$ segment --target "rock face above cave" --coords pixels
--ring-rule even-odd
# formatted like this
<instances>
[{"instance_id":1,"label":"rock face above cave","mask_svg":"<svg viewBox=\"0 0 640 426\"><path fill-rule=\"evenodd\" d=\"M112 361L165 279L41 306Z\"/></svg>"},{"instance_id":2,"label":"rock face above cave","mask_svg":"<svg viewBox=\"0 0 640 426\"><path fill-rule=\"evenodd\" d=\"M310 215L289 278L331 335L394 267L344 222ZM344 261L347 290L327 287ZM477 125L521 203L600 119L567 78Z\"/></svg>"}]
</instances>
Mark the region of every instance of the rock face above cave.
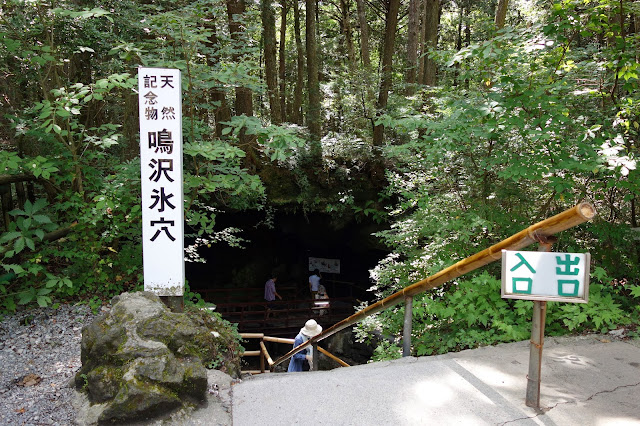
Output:
<instances>
[{"instance_id":1,"label":"rock face above cave","mask_svg":"<svg viewBox=\"0 0 640 426\"><path fill-rule=\"evenodd\" d=\"M86 419L79 419L80 424L130 421L144 419L164 414L185 404L195 405L205 399L207 388L207 374L204 366L215 360L216 336L199 318L193 318L184 313L174 313L168 310L156 294L145 292L123 293L112 301L112 309L82 330L81 359L83 365L75 377L76 388L87 394L89 406L81 412L86 413Z\"/></svg>"}]
</instances>

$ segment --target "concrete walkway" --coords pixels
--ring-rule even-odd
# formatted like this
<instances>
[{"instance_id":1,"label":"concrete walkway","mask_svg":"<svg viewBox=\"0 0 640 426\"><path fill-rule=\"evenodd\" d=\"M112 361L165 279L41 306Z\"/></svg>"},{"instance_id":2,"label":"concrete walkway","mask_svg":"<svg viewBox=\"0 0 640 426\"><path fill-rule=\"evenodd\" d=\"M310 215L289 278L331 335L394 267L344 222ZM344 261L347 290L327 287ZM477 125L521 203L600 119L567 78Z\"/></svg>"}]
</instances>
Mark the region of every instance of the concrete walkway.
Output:
<instances>
[{"instance_id":1,"label":"concrete walkway","mask_svg":"<svg viewBox=\"0 0 640 426\"><path fill-rule=\"evenodd\" d=\"M410 358L326 371L258 375L245 380L231 387L231 418L234 426L269 425L509 425L604 426L640 425L640 341L620 341L607 336L585 336L581 337L546 338L543 354L541 397L541 411L530 408L524 404L529 358L529 341L507 344L431 357Z\"/></svg>"}]
</instances>

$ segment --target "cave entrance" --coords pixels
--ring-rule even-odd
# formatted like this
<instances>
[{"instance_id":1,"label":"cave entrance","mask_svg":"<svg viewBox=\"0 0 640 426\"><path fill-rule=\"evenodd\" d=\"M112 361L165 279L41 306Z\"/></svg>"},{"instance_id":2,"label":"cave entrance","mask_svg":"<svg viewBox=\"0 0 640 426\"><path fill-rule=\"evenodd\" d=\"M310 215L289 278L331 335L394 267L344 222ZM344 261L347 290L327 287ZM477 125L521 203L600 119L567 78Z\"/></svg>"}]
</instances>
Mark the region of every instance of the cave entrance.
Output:
<instances>
[{"instance_id":1,"label":"cave entrance","mask_svg":"<svg viewBox=\"0 0 640 426\"><path fill-rule=\"evenodd\" d=\"M370 286L369 271L388 253L372 234L384 227L366 218L360 220L317 213L304 214L300 213L273 212L265 222L265 212L247 212L217 217L217 224L222 227L233 226L243 229L241 236L248 241L244 244L245 248L234 248L221 243L209 248L202 248L198 251L206 263L186 263L186 276L192 290L246 289L245 301L262 302L264 284L272 273L278 275L277 288L293 292L286 296L301 299L310 297L308 289L309 258L333 259L339 261L339 273L323 272L323 282L332 298L350 296L360 300L369 300L373 297L367 290Z\"/></svg>"}]
</instances>

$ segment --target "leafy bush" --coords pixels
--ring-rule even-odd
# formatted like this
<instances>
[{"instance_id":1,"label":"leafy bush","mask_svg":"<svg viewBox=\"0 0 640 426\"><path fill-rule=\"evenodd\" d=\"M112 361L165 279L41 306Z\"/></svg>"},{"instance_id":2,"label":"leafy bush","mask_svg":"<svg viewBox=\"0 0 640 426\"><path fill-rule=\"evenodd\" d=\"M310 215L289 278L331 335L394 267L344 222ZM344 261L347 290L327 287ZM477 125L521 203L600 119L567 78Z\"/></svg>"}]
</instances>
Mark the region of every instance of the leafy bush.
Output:
<instances>
[{"instance_id":1,"label":"leafy bush","mask_svg":"<svg viewBox=\"0 0 640 426\"><path fill-rule=\"evenodd\" d=\"M533 301L505 299L501 298L499 281L485 271L473 278L457 281L441 289L435 290L414 299L413 308L413 331L412 336L413 354L419 356L439 354L501 343L525 340L531 335ZM588 304L547 302L547 309L545 334L551 336L572 333L599 332L605 333L632 322L640 323L640 310L635 302L606 281L608 285L601 282L591 284ZM384 336L399 336L402 323L403 309L399 308L378 314L377 320L368 320L369 332L374 328ZM401 357L401 342L384 340L376 350L374 361ZM640 296L640 286L632 286L629 290L637 300ZM368 325L361 325L359 335L361 340L364 336L362 332Z\"/></svg>"},{"instance_id":2,"label":"leafy bush","mask_svg":"<svg viewBox=\"0 0 640 426\"><path fill-rule=\"evenodd\" d=\"M428 99L421 110L406 109L406 101L377 120L393 130L393 140L385 150L386 159L394 165L387 173L390 194L397 202L390 208L391 228L377 234L393 252L372 271L376 298L383 298L493 244L545 218L583 201L592 201L599 215L593 222L561 233L554 250L562 252L591 252L593 273L589 304L548 303L546 334L605 332L617 327L639 322L637 304L638 267L637 216L636 204L640 187L636 168L638 125L638 87L637 62L624 47L631 39L625 39L612 16L601 14L604 4L566 2L554 5L541 23L525 28L504 28L489 39L474 42L459 50L434 54L444 72L455 79L456 87L424 88L423 96ZM414 354L423 355L529 338L532 302L501 300L497 266L489 265L414 300ZM375 327L361 326L362 332L376 332L395 340L402 334L402 308L379 313ZM591 41L576 42L575 22L589 23L579 34ZM599 87L584 82L598 74ZM602 43L595 40L606 34L610 41Z\"/></svg>"},{"instance_id":3,"label":"leafy bush","mask_svg":"<svg viewBox=\"0 0 640 426\"><path fill-rule=\"evenodd\" d=\"M185 312L197 321L202 321L215 335L216 346L213 350L212 359L206 367L212 369L218 369L236 377L240 377L241 360L241 356L244 350L241 344L242 339L237 329L237 324L233 324L222 318L221 314L215 311L215 305L203 301L199 294L191 292L187 284L184 297L185 303Z\"/></svg>"}]
</instances>

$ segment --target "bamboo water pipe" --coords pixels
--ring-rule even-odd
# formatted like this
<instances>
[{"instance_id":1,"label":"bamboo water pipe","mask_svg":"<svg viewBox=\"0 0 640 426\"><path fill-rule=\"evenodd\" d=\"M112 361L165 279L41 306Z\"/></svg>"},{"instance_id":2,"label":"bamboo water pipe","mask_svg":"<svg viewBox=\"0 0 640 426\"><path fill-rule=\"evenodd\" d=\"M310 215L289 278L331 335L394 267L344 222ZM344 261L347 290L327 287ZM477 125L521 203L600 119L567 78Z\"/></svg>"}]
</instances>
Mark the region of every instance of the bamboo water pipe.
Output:
<instances>
[{"instance_id":1,"label":"bamboo water pipe","mask_svg":"<svg viewBox=\"0 0 640 426\"><path fill-rule=\"evenodd\" d=\"M502 250L519 250L536 242L542 237L552 235L571 228L593 219L596 213L595 209L591 204L584 202L552 217L539 222L484 250L462 260L450 266L431 276L409 286L369 306L328 328L318 335L293 349L275 361L271 369L292 356L309 345L322 340L360 321L366 317L403 302L406 297L410 297L443 284L462 275L500 259Z\"/></svg>"}]
</instances>

